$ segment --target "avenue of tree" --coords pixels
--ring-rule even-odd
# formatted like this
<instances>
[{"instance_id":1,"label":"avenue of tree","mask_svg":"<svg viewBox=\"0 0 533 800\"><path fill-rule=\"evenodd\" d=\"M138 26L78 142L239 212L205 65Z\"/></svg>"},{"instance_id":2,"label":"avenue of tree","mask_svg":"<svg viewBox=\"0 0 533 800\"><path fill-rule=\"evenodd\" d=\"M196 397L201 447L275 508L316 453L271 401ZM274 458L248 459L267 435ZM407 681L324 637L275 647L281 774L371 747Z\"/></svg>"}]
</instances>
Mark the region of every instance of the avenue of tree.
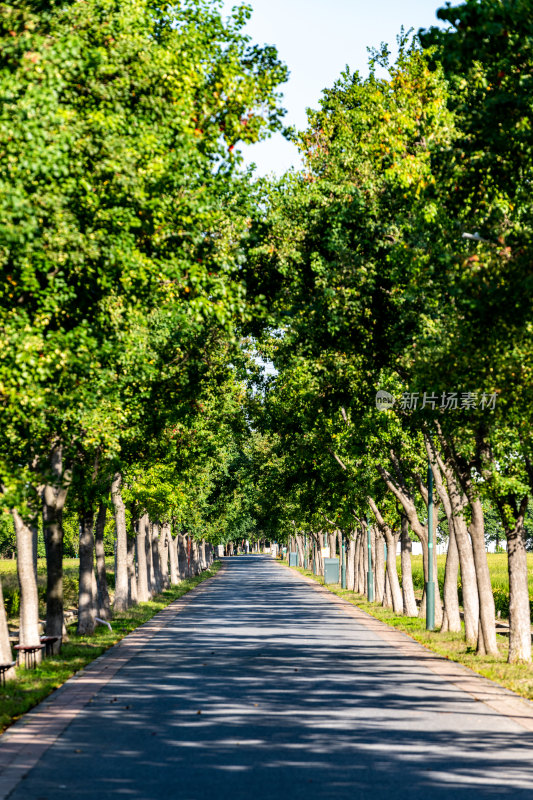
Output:
<instances>
[{"instance_id":1,"label":"avenue of tree","mask_svg":"<svg viewBox=\"0 0 533 800\"><path fill-rule=\"evenodd\" d=\"M2 510L14 522L21 601L19 643L33 647L40 637L36 574L37 530L43 529L47 566L46 634L64 638L62 571L65 513L78 519L80 560L78 632L91 635L96 622L209 565L215 545L252 539L289 542L321 563L321 547L347 542L348 587L365 593L368 525L376 573L376 599L409 616L425 615L425 596L417 607L410 572L411 539L419 539L428 576L428 462L436 488L435 525L448 542L443 593L436 593L436 621L441 630L460 632L481 653L496 653L495 610L484 541L489 517L506 538L509 569L509 661L532 660L526 547L528 504L533 487L533 456L529 417L533 401L532 224L533 27L526 0L474 0L438 11L446 26L399 37L399 55L393 60L385 46L371 54L368 77L344 71L297 138L306 165L276 181L257 181L241 167L239 148L283 128L279 88L288 75L274 48L255 46L242 32L250 11L243 5L224 20L216 0L164 4L143 0L84 1L0 3L0 262L1 266L0 475ZM112 609L106 584L103 533L108 518L114 517L116 578ZM6 617L0 595L0 664L12 661ZM376 408L376 391L389 392L395 403L386 410ZM401 545L401 582L395 558L398 541ZM264 360L276 368L265 376Z\"/></svg>"}]
</instances>

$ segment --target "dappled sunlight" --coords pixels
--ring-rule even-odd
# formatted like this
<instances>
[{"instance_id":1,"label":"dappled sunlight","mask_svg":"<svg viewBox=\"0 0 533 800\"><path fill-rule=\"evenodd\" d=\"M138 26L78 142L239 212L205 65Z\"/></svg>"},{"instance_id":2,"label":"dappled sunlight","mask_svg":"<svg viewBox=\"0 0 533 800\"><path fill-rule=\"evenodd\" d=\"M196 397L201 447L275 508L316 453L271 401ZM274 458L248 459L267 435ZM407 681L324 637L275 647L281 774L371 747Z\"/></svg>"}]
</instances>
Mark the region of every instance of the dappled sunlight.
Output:
<instances>
[{"instance_id":1,"label":"dappled sunlight","mask_svg":"<svg viewBox=\"0 0 533 800\"><path fill-rule=\"evenodd\" d=\"M449 798L452 789L456 800L497 797L530 798L533 787L532 734L431 672L418 661L408 658L285 568L259 555L229 560L228 569L151 640L88 705L13 796L17 800L48 797L109 798L124 795L137 800L170 797L199 800L206 798L367 798Z\"/></svg>"}]
</instances>

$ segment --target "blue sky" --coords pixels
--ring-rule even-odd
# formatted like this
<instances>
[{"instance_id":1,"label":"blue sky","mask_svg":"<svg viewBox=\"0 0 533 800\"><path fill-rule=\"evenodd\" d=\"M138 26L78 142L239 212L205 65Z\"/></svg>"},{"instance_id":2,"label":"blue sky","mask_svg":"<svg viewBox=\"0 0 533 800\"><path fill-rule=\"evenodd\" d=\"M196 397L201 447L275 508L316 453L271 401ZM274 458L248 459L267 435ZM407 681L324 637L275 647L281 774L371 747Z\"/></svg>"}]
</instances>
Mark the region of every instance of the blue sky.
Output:
<instances>
[{"instance_id":1,"label":"blue sky","mask_svg":"<svg viewBox=\"0 0 533 800\"><path fill-rule=\"evenodd\" d=\"M366 75L368 58L367 46L376 47L384 40L393 50L400 27L420 29L437 23L435 11L446 3L433 0L247 0L255 10L246 30L257 44L276 44L281 59L287 64L291 73L289 80L283 87L286 124L302 129L306 126L306 107L316 108L323 89L331 86L347 64L353 69ZM298 151L279 134L265 142L244 149L245 163L256 162L258 174L282 173L292 166L299 166ZM225 0L224 11L228 13L237 2Z\"/></svg>"}]
</instances>

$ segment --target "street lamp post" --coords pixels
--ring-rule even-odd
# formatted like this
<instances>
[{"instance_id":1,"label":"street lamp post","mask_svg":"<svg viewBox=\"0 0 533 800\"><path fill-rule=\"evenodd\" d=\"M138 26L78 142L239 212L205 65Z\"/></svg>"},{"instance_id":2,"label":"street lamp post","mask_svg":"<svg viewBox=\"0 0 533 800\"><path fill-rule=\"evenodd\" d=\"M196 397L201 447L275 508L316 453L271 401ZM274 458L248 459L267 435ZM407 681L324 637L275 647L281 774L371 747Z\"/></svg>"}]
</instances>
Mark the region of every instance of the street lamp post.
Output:
<instances>
[{"instance_id":1,"label":"street lamp post","mask_svg":"<svg viewBox=\"0 0 533 800\"><path fill-rule=\"evenodd\" d=\"M434 537L433 522L433 475L430 462L428 462L428 579L426 583L426 630L434 630L435 626L435 587L433 569Z\"/></svg>"}]
</instances>

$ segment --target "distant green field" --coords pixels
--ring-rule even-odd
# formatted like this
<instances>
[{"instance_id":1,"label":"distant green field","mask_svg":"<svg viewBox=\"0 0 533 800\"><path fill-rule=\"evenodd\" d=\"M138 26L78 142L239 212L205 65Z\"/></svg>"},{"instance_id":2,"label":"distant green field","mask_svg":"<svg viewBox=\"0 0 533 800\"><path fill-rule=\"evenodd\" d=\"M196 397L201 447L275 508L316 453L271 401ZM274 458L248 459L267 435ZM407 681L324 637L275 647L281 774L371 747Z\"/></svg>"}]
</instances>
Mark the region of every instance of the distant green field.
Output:
<instances>
[{"instance_id":1,"label":"distant green field","mask_svg":"<svg viewBox=\"0 0 533 800\"><path fill-rule=\"evenodd\" d=\"M18 615L20 601L17 574L17 563L15 559L0 559L0 574L6 609L8 617L14 617ZM79 558L67 558L63 560L64 576L64 599L66 608L77 607L78 597L78 586ZM45 615L46 564L46 558L38 559L38 586L41 618ZM114 557L107 557L106 564L110 588L114 587Z\"/></svg>"},{"instance_id":2,"label":"distant green field","mask_svg":"<svg viewBox=\"0 0 533 800\"><path fill-rule=\"evenodd\" d=\"M508 591L509 585L508 580L507 557L507 553L495 554L488 553L487 556L493 589L503 589ZM413 578L415 585L421 588L423 584L422 569L422 555L418 556L412 556L412 562ZM530 595L533 596L533 553L527 553L529 580L529 587ZM438 565L439 583L443 584L446 559L446 555L439 555L437 558ZM397 558L399 574L401 574L401 568L400 557Z\"/></svg>"},{"instance_id":3,"label":"distant green field","mask_svg":"<svg viewBox=\"0 0 533 800\"><path fill-rule=\"evenodd\" d=\"M507 553L500 554L487 554L488 562L495 601L496 610L501 612L502 616L507 617L509 609L509 588L507 564ZM422 563L422 556L412 556L413 582L416 590L422 591L424 582ZM527 553L528 567L530 603L533 615L533 553ZM441 591L443 586L446 559L446 555L439 555L437 559L438 567L438 578ZM398 569L401 576L400 557L398 557ZM461 586L459 577L459 588Z\"/></svg>"}]
</instances>

